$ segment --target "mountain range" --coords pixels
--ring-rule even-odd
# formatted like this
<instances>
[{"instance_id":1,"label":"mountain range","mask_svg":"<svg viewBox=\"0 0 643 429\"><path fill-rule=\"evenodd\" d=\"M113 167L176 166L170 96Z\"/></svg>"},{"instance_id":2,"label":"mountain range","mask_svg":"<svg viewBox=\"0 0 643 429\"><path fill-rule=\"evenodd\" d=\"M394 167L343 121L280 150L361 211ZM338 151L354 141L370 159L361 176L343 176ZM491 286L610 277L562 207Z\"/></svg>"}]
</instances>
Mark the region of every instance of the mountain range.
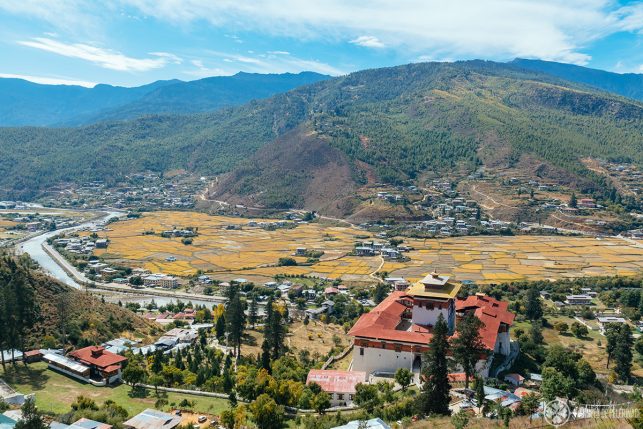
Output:
<instances>
[{"instance_id":1,"label":"mountain range","mask_svg":"<svg viewBox=\"0 0 643 429\"><path fill-rule=\"evenodd\" d=\"M313 72L270 74L240 73L233 76L212 77L188 82L177 80L158 81L147 85L130 88L100 84L92 88L69 85L42 85L19 79L0 79L0 126L74 126L91 124L96 122L134 119L145 115L166 113L181 114L210 111L224 107L237 106L254 99L265 98L300 86L329 78L330 77Z\"/></svg>"},{"instance_id":2,"label":"mountain range","mask_svg":"<svg viewBox=\"0 0 643 429\"><path fill-rule=\"evenodd\" d=\"M211 197L267 207L304 207L344 216L359 210L358 188L368 183L417 183L432 177L468 173L480 167L524 166L535 174L592 192L605 185L581 163L583 157L616 158L643 165L643 104L579 80L573 81L526 66L524 62L498 63L478 60L449 63L422 63L362 71L330 79L325 79L263 99L206 113L150 115L132 120L100 123L74 128L47 128L25 127L0 129L0 195L28 198L52 183L100 179L109 181L131 172L148 170L159 171L181 168L201 174L221 176L216 188L211 189Z\"/></svg>"}]
</instances>

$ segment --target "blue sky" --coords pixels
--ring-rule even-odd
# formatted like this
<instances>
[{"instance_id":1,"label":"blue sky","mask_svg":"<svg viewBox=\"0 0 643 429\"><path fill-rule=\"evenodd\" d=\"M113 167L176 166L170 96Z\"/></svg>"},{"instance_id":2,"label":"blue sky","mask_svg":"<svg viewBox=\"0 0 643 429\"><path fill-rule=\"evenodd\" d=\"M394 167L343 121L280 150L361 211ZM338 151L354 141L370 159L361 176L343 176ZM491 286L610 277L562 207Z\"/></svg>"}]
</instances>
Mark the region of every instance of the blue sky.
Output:
<instances>
[{"instance_id":1,"label":"blue sky","mask_svg":"<svg viewBox=\"0 0 643 429\"><path fill-rule=\"evenodd\" d=\"M267 73L297 72L307 70L336 75L367 68L381 67L421 61L446 61L477 58L506 61L516 57L535 58L572 63L611 71L643 73L643 1L575 0L361 0L254 0L0 0L0 77L21 77L42 83L74 83L90 86L96 83L135 86L161 79L192 80L209 76L234 74L239 71Z\"/></svg>"}]
</instances>

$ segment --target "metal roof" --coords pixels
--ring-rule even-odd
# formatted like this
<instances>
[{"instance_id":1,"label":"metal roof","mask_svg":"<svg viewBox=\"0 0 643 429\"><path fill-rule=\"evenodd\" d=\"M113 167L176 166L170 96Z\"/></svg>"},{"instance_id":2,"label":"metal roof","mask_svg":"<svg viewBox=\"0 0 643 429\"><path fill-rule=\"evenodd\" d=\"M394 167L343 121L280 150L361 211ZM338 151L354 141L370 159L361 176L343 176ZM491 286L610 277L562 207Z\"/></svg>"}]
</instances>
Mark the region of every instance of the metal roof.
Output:
<instances>
[{"instance_id":1,"label":"metal roof","mask_svg":"<svg viewBox=\"0 0 643 429\"><path fill-rule=\"evenodd\" d=\"M123 426L138 429L170 429L175 427L181 423L181 417L151 409L147 409L125 422Z\"/></svg>"},{"instance_id":2,"label":"metal roof","mask_svg":"<svg viewBox=\"0 0 643 429\"><path fill-rule=\"evenodd\" d=\"M76 361L61 355L56 354L52 353L48 353L43 356L43 360L48 362L52 362L62 366L79 373L83 373L90 370L90 368Z\"/></svg>"}]
</instances>

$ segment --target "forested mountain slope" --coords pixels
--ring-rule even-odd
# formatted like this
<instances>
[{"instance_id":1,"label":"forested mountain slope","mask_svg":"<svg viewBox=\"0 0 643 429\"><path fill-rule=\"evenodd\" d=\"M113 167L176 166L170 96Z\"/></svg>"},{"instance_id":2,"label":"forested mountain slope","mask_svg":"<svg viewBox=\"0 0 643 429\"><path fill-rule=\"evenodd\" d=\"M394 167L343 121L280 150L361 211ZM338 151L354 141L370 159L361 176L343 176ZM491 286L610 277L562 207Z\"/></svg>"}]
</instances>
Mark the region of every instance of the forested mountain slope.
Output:
<instances>
[{"instance_id":1,"label":"forested mountain slope","mask_svg":"<svg viewBox=\"0 0 643 429\"><path fill-rule=\"evenodd\" d=\"M615 73L569 64L539 60L515 59L510 64L526 69L543 72L555 76L574 82L590 85L608 92L619 94L627 97L643 101L643 74L637 73Z\"/></svg>"},{"instance_id":2,"label":"forested mountain slope","mask_svg":"<svg viewBox=\"0 0 643 429\"><path fill-rule=\"evenodd\" d=\"M393 184L425 177L427 173L471 171L480 165L509 165L528 155L590 187L595 179L578 160L583 157L621 157L643 165L643 107L641 103L511 65L479 61L449 63L426 63L363 71L305 86L271 98L207 114L179 116L155 116L127 122L101 124L77 129L47 129L27 128L0 130L0 195L32 195L35 189L55 182L110 178L133 171L151 170L162 171L178 167L210 175L233 171L221 181L213 196L236 196L254 203L272 206L309 206L305 194L313 189L326 200L340 199L371 177ZM272 156L283 151L287 144L288 157ZM326 177L341 177L339 181L322 180Z\"/></svg>"},{"instance_id":3,"label":"forested mountain slope","mask_svg":"<svg viewBox=\"0 0 643 429\"><path fill-rule=\"evenodd\" d=\"M68 344L80 346L99 343L116 338L126 333L143 338L151 335L158 327L128 310L113 304L104 303L94 296L70 288L30 267L28 259L24 258L19 260L0 254L0 324L3 328L0 334L0 350L28 348L54 342L48 346L59 346L64 331Z\"/></svg>"},{"instance_id":4,"label":"forested mountain slope","mask_svg":"<svg viewBox=\"0 0 643 429\"><path fill-rule=\"evenodd\" d=\"M326 79L328 76L310 72L304 72L297 74L262 74L240 73L233 76L213 77L187 82L177 80L159 81L144 86L129 88L106 85L98 85L93 88L65 85L42 85L18 79L0 79L0 126L74 126L99 122L132 119L151 114L180 114L211 111L224 107L237 106L254 99L265 98L304 85Z\"/></svg>"}]
</instances>

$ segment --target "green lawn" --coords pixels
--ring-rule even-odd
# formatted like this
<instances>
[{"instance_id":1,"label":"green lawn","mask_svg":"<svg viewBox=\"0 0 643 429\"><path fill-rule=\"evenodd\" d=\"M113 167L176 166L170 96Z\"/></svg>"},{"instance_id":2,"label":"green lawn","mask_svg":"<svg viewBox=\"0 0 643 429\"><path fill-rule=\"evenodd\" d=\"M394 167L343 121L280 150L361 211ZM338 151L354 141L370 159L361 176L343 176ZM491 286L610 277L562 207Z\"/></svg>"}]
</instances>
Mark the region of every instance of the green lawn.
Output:
<instances>
[{"instance_id":1,"label":"green lawn","mask_svg":"<svg viewBox=\"0 0 643 429\"><path fill-rule=\"evenodd\" d=\"M131 388L124 384L113 387L96 387L90 384L82 383L66 376L48 369L46 363L41 362L32 364L26 367L21 364L14 368L8 365L6 375L0 367L0 378L4 379L8 384L21 393L35 393L36 403L40 410L50 413L61 414L69 412L71 404L77 396L82 395L92 398L99 404L110 399L122 406L129 412L130 416L137 414L146 408L153 408L157 398L153 391L147 391L145 397L130 397ZM184 399L195 402L194 411L199 413L210 414L218 414L228 407L228 401L223 399L168 393L167 398L169 404L165 411L169 410Z\"/></svg>"}]
</instances>

